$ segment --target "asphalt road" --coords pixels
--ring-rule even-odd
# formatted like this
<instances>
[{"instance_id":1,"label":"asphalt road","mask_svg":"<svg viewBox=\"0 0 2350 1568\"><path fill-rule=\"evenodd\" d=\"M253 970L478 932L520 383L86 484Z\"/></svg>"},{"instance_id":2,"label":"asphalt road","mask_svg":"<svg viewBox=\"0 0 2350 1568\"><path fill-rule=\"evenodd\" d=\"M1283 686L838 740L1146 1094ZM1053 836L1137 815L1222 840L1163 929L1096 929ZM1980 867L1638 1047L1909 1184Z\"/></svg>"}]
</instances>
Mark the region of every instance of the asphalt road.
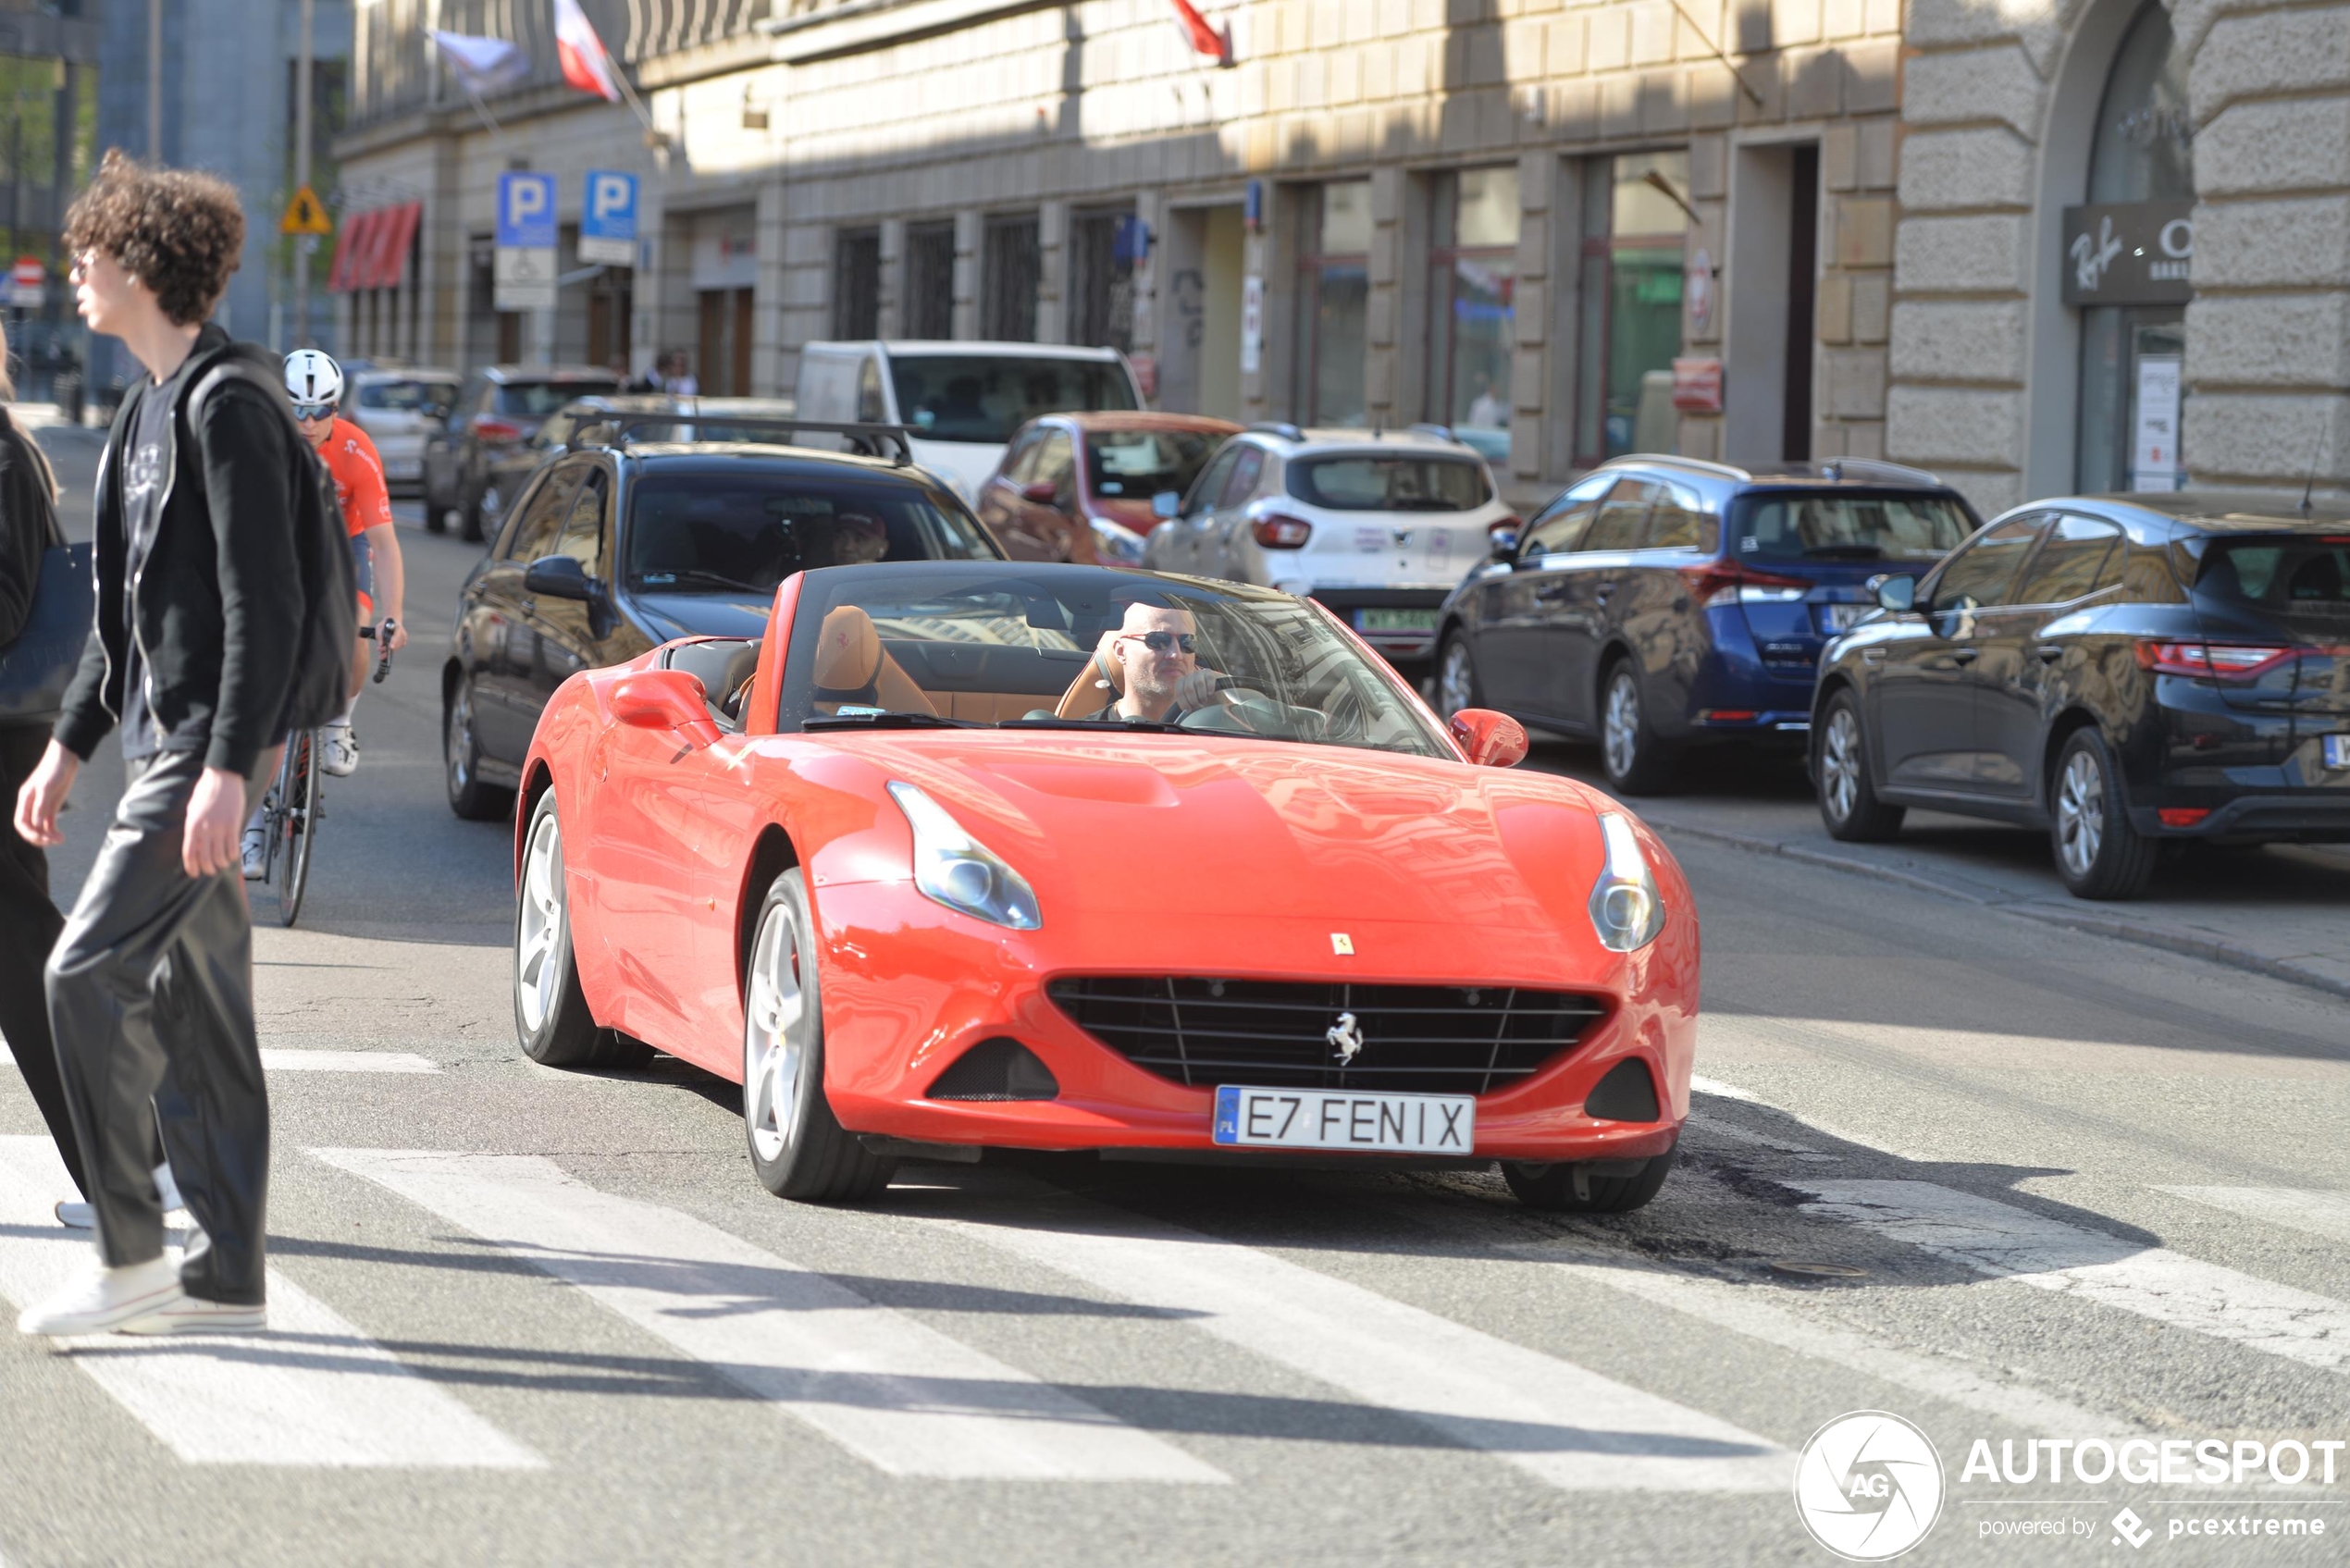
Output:
<instances>
[{"instance_id":1,"label":"asphalt road","mask_svg":"<svg viewBox=\"0 0 2350 1568\"><path fill-rule=\"evenodd\" d=\"M1601 1222L1532 1215L1491 1176L1220 1173L1054 1158L906 1167L884 1204L853 1212L780 1204L751 1179L734 1088L664 1059L642 1074L555 1074L519 1056L506 994L510 835L451 817L441 799L433 667L468 547L410 532L412 653L360 706L361 772L330 786L310 901L294 931L255 893L260 1006L276 1115L272 1333L251 1340L52 1345L0 1332L0 1562L43 1564L834 1562L1689 1564L1827 1563L1791 1500L1796 1450L1847 1412L1892 1411L1931 1437L1947 1475L1938 1522L1910 1562L2073 1563L2134 1558L2116 1514L2166 1562L2341 1562L2350 1522L2350 1464L2337 1448L2334 1484L2054 1482L1962 1475L1973 1443L2052 1439L2350 1439L2350 1083L2343 1003L2300 987L1686 835L1676 838L1707 938L1701 1089L1676 1174L1647 1211ZM82 1255L44 1216L64 1185L19 1080L0 1069L0 1295L20 1301ZM76 888L120 770L103 761L86 776L57 883ZM2272 1519L2326 1534L2245 1537ZM2229 1519L2232 1539L2170 1533Z\"/></svg>"}]
</instances>

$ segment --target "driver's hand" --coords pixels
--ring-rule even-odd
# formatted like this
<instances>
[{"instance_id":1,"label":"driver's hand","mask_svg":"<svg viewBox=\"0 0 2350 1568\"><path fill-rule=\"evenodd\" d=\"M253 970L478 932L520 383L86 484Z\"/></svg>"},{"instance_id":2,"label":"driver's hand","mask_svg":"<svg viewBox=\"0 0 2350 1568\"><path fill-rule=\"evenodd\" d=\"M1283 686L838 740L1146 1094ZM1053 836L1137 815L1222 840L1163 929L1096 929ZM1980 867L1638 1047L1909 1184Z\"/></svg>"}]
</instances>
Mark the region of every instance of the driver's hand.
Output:
<instances>
[{"instance_id":1,"label":"driver's hand","mask_svg":"<svg viewBox=\"0 0 2350 1568\"><path fill-rule=\"evenodd\" d=\"M1196 669L1179 679L1174 687L1174 701L1178 707L1186 710L1205 708L1219 700L1222 695L1218 690L1218 683L1227 678L1220 672L1206 669Z\"/></svg>"}]
</instances>

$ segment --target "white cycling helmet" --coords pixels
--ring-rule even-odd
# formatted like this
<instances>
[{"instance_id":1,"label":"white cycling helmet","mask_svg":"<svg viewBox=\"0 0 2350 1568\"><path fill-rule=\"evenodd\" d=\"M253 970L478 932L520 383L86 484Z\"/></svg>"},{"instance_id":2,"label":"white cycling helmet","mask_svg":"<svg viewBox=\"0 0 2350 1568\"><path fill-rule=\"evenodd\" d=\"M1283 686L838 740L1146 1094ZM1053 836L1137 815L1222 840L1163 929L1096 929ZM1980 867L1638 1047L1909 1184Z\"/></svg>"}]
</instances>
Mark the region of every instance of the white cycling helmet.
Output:
<instances>
[{"instance_id":1,"label":"white cycling helmet","mask_svg":"<svg viewBox=\"0 0 2350 1568\"><path fill-rule=\"evenodd\" d=\"M290 353L285 360L285 382L291 401L297 404L334 404L340 402L344 389L343 373L335 360L323 352L313 349L302 349Z\"/></svg>"}]
</instances>

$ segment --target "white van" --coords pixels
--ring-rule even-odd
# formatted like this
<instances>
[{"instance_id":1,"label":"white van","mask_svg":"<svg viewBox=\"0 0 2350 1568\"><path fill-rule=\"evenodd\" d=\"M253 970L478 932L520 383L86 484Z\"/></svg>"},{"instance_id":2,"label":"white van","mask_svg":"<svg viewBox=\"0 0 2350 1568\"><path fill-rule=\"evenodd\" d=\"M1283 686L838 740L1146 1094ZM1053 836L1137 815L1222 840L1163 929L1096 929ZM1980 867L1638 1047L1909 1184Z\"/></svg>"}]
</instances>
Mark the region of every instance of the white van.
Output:
<instances>
[{"instance_id":1,"label":"white van","mask_svg":"<svg viewBox=\"0 0 2350 1568\"><path fill-rule=\"evenodd\" d=\"M1012 433L1031 418L1053 413L1140 409L1144 401L1131 366L1119 351L1013 341L811 341L801 349L797 392L797 416L813 421L897 424L910 428L915 462L944 478L968 504L975 505L980 489L1000 463Z\"/></svg>"}]
</instances>

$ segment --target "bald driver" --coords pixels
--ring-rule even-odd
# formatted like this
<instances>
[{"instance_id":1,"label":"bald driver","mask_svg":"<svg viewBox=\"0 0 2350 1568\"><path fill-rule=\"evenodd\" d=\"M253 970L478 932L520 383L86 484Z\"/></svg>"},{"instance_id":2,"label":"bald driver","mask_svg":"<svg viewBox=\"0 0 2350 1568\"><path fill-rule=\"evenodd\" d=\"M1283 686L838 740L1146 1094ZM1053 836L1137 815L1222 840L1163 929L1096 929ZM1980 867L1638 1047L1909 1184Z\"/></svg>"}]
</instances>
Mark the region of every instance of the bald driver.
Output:
<instances>
[{"instance_id":1,"label":"bald driver","mask_svg":"<svg viewBox=\"0 0 2350 1568\"><path fill-rule=\"evenodd\" d=\"M1167 723L1178 722L1186 713L1218 704L1226 698L1218 683L1226 679L1220 673L1197 666L1194 619L1189 611L1132 601L1127 605L1121 627L1105 632L1097 658L1120 672L1123 693L1115 703L1095 716L1101 720L1128 719Z\"/></svg>"}]
</instances>

